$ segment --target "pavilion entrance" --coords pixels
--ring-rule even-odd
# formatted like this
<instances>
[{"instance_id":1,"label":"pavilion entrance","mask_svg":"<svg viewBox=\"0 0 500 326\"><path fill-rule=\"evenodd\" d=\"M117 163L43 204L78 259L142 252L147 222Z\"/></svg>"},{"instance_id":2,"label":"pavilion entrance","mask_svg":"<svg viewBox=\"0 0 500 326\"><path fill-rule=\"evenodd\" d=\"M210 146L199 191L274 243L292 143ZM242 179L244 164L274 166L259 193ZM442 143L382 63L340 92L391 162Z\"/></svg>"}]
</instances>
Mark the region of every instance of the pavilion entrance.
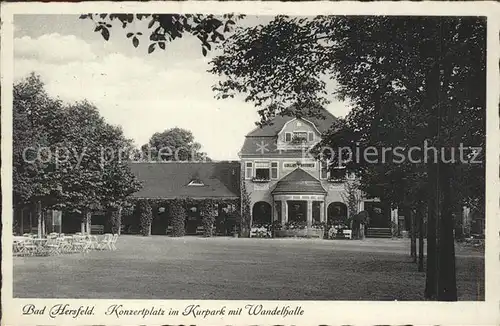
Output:
<instances>
[{"instance_id":1,"label":"pavilion entrance","mask_svg":"<svg viewBox=\"0 0 500 326\"><path fill-rule=\"evenodd\" d=\"M315 222L324 222L325 218L325 197L327 192L323 187L320 181L299 167L287 175L278 182L275 188L272 192L275 207L280 206L281 208L275 210L275 215L274 219L280 221L283 225L290 222L299 223L305 223L309 227Z\"/></svg>"},{"instance_id":2,"label":"pavilion entrance","mask_svg":"<svg viewBox=\"0 0 500 326\"><path fill-rule=\"evenodd\" d=\"M292 201L287 201L288 207L288 222L306 222L307 220L307 201L306 201L290 200Z\"/></svg>"}]
</instances>

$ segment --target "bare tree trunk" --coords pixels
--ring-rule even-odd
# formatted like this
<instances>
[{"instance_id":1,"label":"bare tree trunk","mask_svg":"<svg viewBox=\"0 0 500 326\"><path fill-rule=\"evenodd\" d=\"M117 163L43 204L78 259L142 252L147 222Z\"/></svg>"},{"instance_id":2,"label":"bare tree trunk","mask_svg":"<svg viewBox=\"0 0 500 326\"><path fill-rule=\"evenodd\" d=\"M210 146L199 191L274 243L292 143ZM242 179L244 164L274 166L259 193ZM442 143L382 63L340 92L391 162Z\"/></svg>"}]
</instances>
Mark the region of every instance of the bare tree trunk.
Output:
<instances>
[{"instance_id":1,"label":"bare tree trunk","mask_svg":"<svg viewBox=\"0 0 500 326\"><path fill-rule=\"evenodd\" d=\"M90 234L91 232L91 220L92 212L89 210L85 210L83 211L82 228L82 234Z\"/></svg>"},{"instance_id":2,"label":"bare tree trunk","mask_svg":"<svg viewBox=\"0 0 500 326\"><path fill-rule=\"evenodd\" d=\"M119 235L121 235L122 218L122 209L121 205L118 209L118 224L117 222L118 226L117 233ZM151 231L150 232L151 234Z\"/></svg>"},{"instance_id":3,"label":"bare tree trunk","mask_svg":"<svg viewBox=\"0 0 500 326\"><path fill-rule=\"evenodd\" d=\"M412 208L409 209L411 227L410 225L411 243L411 250L410 254L413 259L413 263L417 261L416 248L416 220L415 215Z\"/></svg>"},{"instance_id":4,"label":"bare tree trunk","mask_svg":"<svg viewBox=\"0 0 500 326\"><path fill-rule=\"evenodd\" d=\"M456 270L455 263L454 237L453 232L454 228L452 207L451 202L451 191L450 186L451 166L442 163L440 180L443 199L441 210L439 235L440 237L439 254L438 259L439 263L438 274L438 300L447 301L457 301Z\"/></svg>"},{"instance_id":5,"label":"bare tree trunk","mask_svg":"<svg viewBox=\"0 0 500 326\"><path fill-rule=\"evenodd\" d=\"M418 271L423 273L424 269L424 217L423 212L420 208L417 213L418 214L417 219L418 217L418 233L419 237L418 248Z\"/></svg>"},{"instance_id":6,"label":"bare tree trunk","mask_svg":"<svg viewBox=\"0 0 500 326\"><path fill-rule=\"evenodd\" d=\"M47 211L45 210L43 210L41 215L42 217L42 229L41 231L42 237L45 237L46 233L46 223Z\"/></svg>"},{"instance_id":7,"label":"bare tree trunk","mask_svg":"<svg viewBox=\"0 0 500 326\"><path fill-rule=\"evenodd\" d=\"M438 272L437 251L437 241L436 237L437 225L438 199L437 195L438 191L437 184L435 177L437 176L437 164L430 164L428 171L429 189L428 205L427 208L428 212L427 235L427 259L426 274L425 297L427 299L433 300L437 298L437 276Z\"/></svg>"},{"instance_id":8,"label":"bare tree trunk","mask_svg":"<svg viewBox=\"0 0 500 326\"><path fill-rule=\"evenodd\" d=\"M35 205L35 210L37 221L37 234L38 238L41 238L42 236L42 216L41 201L37 201Z\"/></svg>"},{"instance_id":9,"label":"bare tree trunk","mask_svg":"<svg viewBox=\"0 0 500 326\"><path fill-rule=\"evenodd\" d=\"M20 235L23 235L24 231L24 207L23 205L19 211L20 211Z\"/></svg>"},{"instance_id":10,"label":"bare tree trunk","mask_svg":"<svg viewBox=\"0 0 500 326\"><path fill-rule=\"evenodd\" d=\"M92 212L91 211L87 211L86 214L86 232L87 234L91 234L91 227L92 223L91 220L92 216Z\"/></svg>"}]
</instances>

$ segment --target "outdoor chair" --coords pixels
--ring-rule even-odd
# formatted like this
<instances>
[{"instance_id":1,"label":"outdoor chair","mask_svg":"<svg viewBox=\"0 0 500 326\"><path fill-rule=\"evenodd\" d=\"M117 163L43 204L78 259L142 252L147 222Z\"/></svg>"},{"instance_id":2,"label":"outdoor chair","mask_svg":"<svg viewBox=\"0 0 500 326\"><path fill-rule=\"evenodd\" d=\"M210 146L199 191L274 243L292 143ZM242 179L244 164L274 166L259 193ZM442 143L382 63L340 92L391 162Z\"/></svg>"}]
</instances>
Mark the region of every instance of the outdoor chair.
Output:
<instances>
[{"instance_id":1,"label":"outdoor chair","mask_svg":"<svg viewBox=\"0 0 500 326\"><path fill-rule=\"evenodd\" d=\"M63 243L61 242L63 241L61 238L57 237L53 238L49 238L47 241L46 245L47 253L50 255L60 255L61 253Z\"/></svg>"},{"instance_id":2,"label":"outdoor chair","mask_svg":"<svg viewBox=\"0 0 500 326\"><path fill-rule=\"evenodd\" d=\"M70 253L73 251L73 247L72 242L73 241L72 237L61 236L60 238L61 240L61 247L60 249L61 253Z\"/></svg>"},{"instance_id":3,"label":"outdoor chair","mask_svg":"<svg viewBox=\"0 0 500 326\"><path fill-rule=\"evenodd\" d=\"M24 240L14 240L13 243L13 254L19 256L23 256L28 255L28 248L25 247Z\"/></svg>"},{"instance_id":4,"label":"outdoor chair","mask_svg":"<svg viewBox=\"0 0 500 326\"><path fill-rule=\"evenodd\" d=\"M22 249L23 255L28 256L33 256L37 255L39 250L38 247L31 238L28 239L22 242Z\"/></svg>"},{"instance_id":5,"label":"outdoor chair","mask_svg":"<svg viewBox=\"0 0 500 326\"><path fill-rule=\"evenodd\" d=\"M103 238L97 243L96 249L101 250L106 250L104 249L112 250L112 247L111 242L113 239L113 235L109 234L105 234Z\"/></svg>"},{"instance_id":6,"label":"outdoor chair","mask_svg":"<svg viewBox=\"0 0 500 326\"><path fill-rule=\"evenodd\" d=\"M84 238L84 237L76 235L75 234L72 244L72 252L83 252L86 250L87 246L87 244Z\"/></svg>"},{"instance_id":7,"label":"outdoor chair","mask_svg":"<svg viewBox=\"0 0 500 326\"><path fill-rule=\"evenodd\" d=\"M117 249L116 247L116 243L118 238L118 234L114 234L111 239L110 243L110 247L113 251Z\"/></svg>"}]
</instances>

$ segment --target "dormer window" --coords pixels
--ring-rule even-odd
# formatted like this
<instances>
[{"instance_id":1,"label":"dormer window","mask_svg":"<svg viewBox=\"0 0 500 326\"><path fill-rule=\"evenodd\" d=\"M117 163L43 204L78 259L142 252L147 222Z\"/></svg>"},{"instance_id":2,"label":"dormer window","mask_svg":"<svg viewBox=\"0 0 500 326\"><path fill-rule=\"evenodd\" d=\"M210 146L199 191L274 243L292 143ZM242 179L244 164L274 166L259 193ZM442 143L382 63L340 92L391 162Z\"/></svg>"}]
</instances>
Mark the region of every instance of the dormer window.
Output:
<instances>
[{"instance_id":1,"label":"dormer window","mask_svg":"<svg viewBox=\"0 0 500 326\"><path fill-rule=\"evenodd\" d=\"M198 179L195 179L191 181L188 185L189 186L205 186L205 185L202 181Z\"/></svg>"},{"instance_id":2,"label":"dormer window","mask_svg":"<svg viewBox=\"0 0 500 326\"><path fill-rule=\"evenodd\" d=\"M284 137L285 135L284 139L286 143L297 144L301 144L309 142L313 142L315 140L315 136L314 132L308 131L296 131L292 132L285 132Z\"/></svg>"}]
</instances>

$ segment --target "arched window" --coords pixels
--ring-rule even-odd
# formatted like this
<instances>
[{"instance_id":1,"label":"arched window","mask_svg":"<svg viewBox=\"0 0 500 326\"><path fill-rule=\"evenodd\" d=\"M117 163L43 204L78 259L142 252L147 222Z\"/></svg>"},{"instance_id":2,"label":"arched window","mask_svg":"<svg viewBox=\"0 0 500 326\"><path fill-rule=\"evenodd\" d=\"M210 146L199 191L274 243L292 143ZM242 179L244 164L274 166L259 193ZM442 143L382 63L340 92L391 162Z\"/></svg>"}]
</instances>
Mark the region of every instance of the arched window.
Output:
<instances>
[{"instance_id":1,"label":"arched window","mask_svg":"<svg viewBox=\"0 0 500 326\"><path fill-rule=\"evenodd\" d=\"M344 222L347 218L347 205L341 202L333 202L328 205L327 212L327 218L328 224L333 224L336 222Z\"/></svg>"}]
</instances>

